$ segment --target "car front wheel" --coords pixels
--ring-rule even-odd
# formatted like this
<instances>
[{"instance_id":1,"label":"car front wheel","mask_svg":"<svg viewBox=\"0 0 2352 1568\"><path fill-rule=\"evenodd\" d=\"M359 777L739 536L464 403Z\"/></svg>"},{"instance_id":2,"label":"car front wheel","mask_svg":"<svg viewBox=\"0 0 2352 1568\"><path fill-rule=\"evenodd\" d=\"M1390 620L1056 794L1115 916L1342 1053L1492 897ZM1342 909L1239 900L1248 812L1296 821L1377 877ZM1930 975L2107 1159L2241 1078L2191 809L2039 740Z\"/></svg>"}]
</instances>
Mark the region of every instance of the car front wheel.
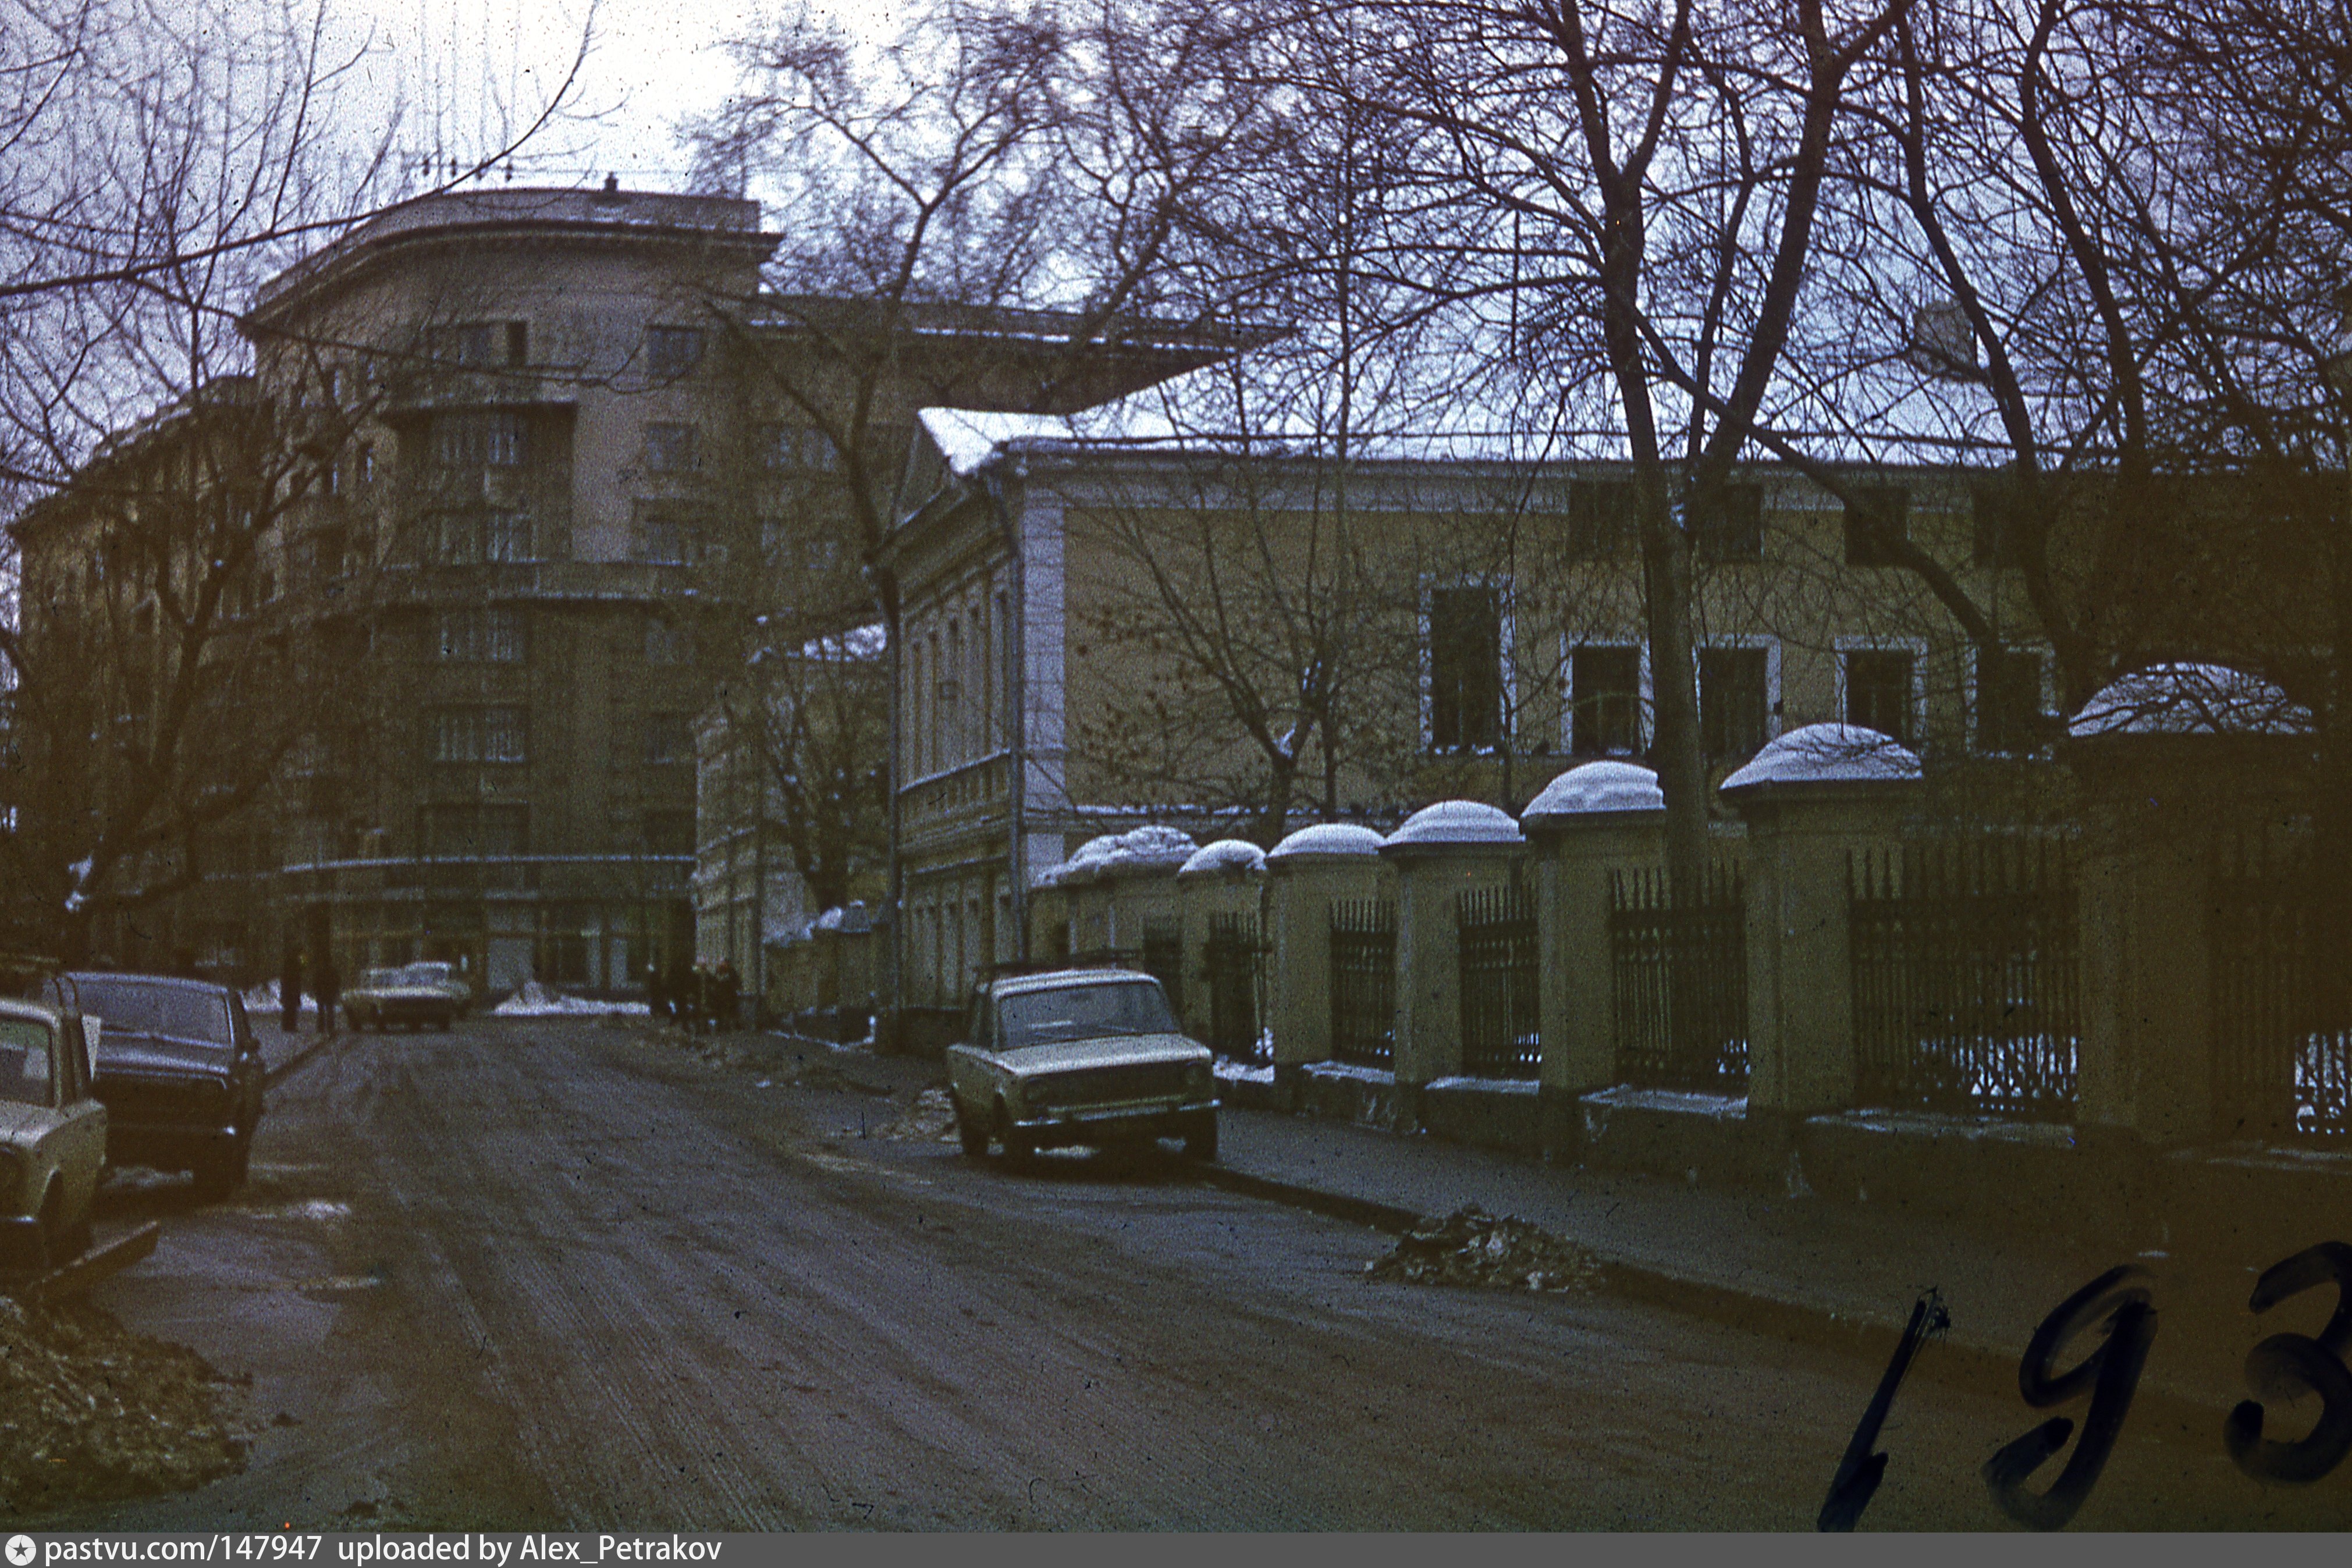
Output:
<instances>
[{"instance_id":1,"label":"car front wheel","mask_svg":"<svg viewBox=\"0 0 2352 1568\"><path fill-rule=\"evenodd\" d=\"M1186 1131L1183 1137L1183 1151L1186 1158L1205 1163L1216 1161L1218 1152L1218 1130L1215 1116L1213 1112L1199 1116Z\"/></svg>"},{"instance_id":2,"label":"car front wheel","mask_svg":"<svg viewBox=\"0 0 2352 1568\"><path fill-rule=\"evenodd\" d=\"M996 1107L994 1115L996 1134L1007 1164L1017 1167L1027 1165L1035 1152L1034 1137L1013 1124L1005 1106L1001 1101Z\"/></svg>"},{"instance_id":3,"label":"car front wheel","mask_svg":"<svg viewBox=\"0 0 2352 1568\"><path fill-rule=\"evenodd\" d=\"M991 1139L986 1125L978 1122L968 1113L961 1100L950 1091L950 1100L956 1129L962 1154L974 1160L984 1158L988 1151Z\"/></svg>"},{"instance_id":4,"label":"car front wheel","mask_svg":"<svg viewBox=\"0 0 2352 1568\"><path fill-rule=\"evenodd\" d=\"M250 1137L240 1137L226 1148L213 1154L194 1173L195 1192L201 1199L211 1201L226 1197L245 1183L249 1166Z\"/></svg>"}]
</instances>

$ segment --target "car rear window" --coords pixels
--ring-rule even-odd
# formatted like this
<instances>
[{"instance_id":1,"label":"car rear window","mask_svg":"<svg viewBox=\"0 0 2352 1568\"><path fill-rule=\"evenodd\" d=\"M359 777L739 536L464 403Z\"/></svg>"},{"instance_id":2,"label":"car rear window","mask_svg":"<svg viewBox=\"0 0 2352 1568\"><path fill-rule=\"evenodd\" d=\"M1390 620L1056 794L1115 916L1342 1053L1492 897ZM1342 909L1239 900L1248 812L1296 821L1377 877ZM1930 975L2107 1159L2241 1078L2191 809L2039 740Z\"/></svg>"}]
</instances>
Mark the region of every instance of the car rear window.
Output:
<instances>
[{"instance_id":1,"label":"car rear window","mask_svg":"<svg viewBox=\"0 0 2352 1568\"><path fill-rule=\"evenodd\" d=\"M1019 993L1002 999L999 1010L1005 1050L1091 1037L1174 1032L1177 1028L1160 986L1150 980L1056 988Z\"/></svg>"},{"instance_id":2,"label":"car rear window","mask_svg":"<svg viewBox=\"0 0 2352 1568\"><path fill-rule=\"evenodd\" d=\"M24 1019L0 1019L0 1101L36 1105L50 1105L53 1056L50 1030L44 1024Z\"/></svg>"},{"instance_id":3,"label":"car rear window","mask_svg":"<svg viewBox=\"0 0 2352 1568\"><path fill-rule=\"evenodd\" d=\"M223 995L206 990L94 977L77 977L82 1012L101 1019L104 1035L134 1034L215 1043L226 1048L231 1043L229 1015Z\"/></svg>"}]
</instances>

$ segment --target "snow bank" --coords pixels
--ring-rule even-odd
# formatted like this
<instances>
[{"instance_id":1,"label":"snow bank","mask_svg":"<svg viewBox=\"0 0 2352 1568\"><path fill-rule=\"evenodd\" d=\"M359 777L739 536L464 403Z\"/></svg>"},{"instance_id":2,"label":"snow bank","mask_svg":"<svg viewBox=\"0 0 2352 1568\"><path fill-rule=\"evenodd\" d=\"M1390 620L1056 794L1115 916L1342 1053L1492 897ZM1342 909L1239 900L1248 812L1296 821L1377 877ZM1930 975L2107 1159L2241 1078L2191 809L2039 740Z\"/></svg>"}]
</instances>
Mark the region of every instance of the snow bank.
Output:
<instances>
[{"instance_id":1,"label":"snow bank","mask_svg":"<svg viewBox=\"0 0 2352 1568\"><path fill-rule=\"evenodd\" d=\"M1263 872L1267 856L1257 846L1245 841L1227 839L1213 841L1192 853L1179 869L1180 877L1231 873L1247 874Z\"/></svg>"},{"instance_id":2,"label":"snow bank","mask_svg":"<svg viewBox=\"0 0 2352 1568\"><path fill-rule=\"evenodd\" d=\"M649 1010L646 1002L602 1001L568 996L546 988L535 980L529 981L513 996L491 1009L492 1016L514 1018L633 1015L646 1016Z\"/></svg>"},{"instance_id":3,"label":"snow bank","mask_svg":"<svg viewBox=\"0 0 2352 1568\"><path fill-rule=\"evenodd\" d=\"M1801 727L1771 740L1745 765L1724 781L1722 790L1769 784L1780 784L1913 780L1922 777L1918 757L1884 733L1862 727L1826 723Z\"/></svg>"},{"instance_id":4,"label":"snow bank","mask_svg":"<svg viewBox=\"0 0 2352 1568\"><path fill-rule=\"evenodd\" d=\"M1443 844L1484 844L1516 845L1524 842L1517 823L1508 813L1494 806L1468 800L1448 800L1434 803L1412 814L1383 841L1387 847Z\"/></svg>"},{"instance_id":5,"label":"snow bank","mask_svg":"<svg viewBox=\"0 0 2352 1568\"><path fill-rule=\"evenodd\" d=\"M1179 830L1157 824L1139 827L1121 834L1104 835L1089 841L1065 862L1040 876L1039 886L1065 885L1102 876L1175 870L1191 858L1198 847L1192 836Z\"/></svg>"},{"instance_id":6,"label":"snow bank","mask_svg":"<svg viewBox=\"0 0 2352 1568\"><path fill-rule=\"evenodd\" d=\"M1528 805L1521 817L1523 826L1535 826L1549 821L1589 814L1627 811L1663 811L1665 804L1654 770L1625 761L1601 760L1581 764L1554 778Z\"/></svg>"},{"instance_id":7,"label":"snow bank","mask_svg":"<svg viewBox=\"0 0 2352 1568\"><path fill-rule=\"evenodd\" d=\"M2239 734L2309 735L2315 732L2311 710L2293 702L2282 688L2250 674L2223 665L2178 663L2159 664L2125 675L2103 688L2068 722L2069 734L2076 737L2117 734Z\"/></svg>"},{"instance_id":8,"label":"snow bank","mask_svg":"<svg viewBox=\"0 0 2352 1568\"><path fill-rule=\"evenodd\" d=\"M281 1009L279 982L274 979L243 992L243 998L249 1014L256 1016L280 1017ZM300 999L300 1011L315 1015L318 1004L311 995L305 993Z\"/></svg>"},{"instance_id":9,"label":"snow bank","mask_svg":"<svg viewBox=\"0 0 2352 1568\"><path fill-rule=\"evenodd\" d=\"M1377 831L1354 823L1323 823L1302 828L1284 837L1265 857L1270 861L1309 855L1376 855L1383 838Z\"/></svg>"}]
</instances>

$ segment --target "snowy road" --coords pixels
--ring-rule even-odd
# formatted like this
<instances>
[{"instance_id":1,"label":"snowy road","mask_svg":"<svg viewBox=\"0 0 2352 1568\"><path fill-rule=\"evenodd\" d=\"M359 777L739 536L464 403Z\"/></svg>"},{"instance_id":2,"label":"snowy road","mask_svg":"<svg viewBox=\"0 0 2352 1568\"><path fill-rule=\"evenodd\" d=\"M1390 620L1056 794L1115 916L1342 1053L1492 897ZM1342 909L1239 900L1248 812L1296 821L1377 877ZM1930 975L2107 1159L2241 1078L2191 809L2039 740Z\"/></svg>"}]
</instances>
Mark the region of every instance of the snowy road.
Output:
<instances>
[{"instance_id":1,"label":"snowy road","mask_svg":"<svg viewBox=\"0 0 2352 1568\"><path fill-rule=\"evenodd\" d=\"M1879 1368L1601 1297L1531 1297L1368 1283L1379 1234L1199 1186L1177 1162L1053 1156L1024 1176L964 1161L950 1143L877 1136L924 1080L919 1064L854 1060L850 1073L888 1082L897 1097L788 1083L786 1071L714 1066L635 1028L477 1020L450 1036L368 1036L335 1045L275 1089L249 1190L233 1204L200 1210L169 1185L116 1195L118 1214L161 1213L167 1235L156 1257L99 1297L129 1325L193 1344L245 1388L255 1447L244 1475L71 1522L124 1527L1038 1528L1808 1528ZM1866 1526L2000 1527L1975 1470L2042 1414L1912 1381L1880 1445L1894 1457ZM2110 1527L2347 1523L2347 1476L2299 1493L2263 1493L2231 1469L2217 1441L2172 1445L2129 1432L2081 1521Z\"/></svg>"}]
</instances>

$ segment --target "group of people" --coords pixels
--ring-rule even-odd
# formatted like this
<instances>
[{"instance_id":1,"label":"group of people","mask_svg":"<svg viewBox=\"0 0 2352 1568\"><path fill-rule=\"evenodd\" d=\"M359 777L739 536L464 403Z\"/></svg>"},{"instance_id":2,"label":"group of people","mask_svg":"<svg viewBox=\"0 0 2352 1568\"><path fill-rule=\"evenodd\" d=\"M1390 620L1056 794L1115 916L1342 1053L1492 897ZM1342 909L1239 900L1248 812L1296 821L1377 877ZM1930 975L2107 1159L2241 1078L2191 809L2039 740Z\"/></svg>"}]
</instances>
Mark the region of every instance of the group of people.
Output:
<instances>
[{"instance_id":1,"label":"group of people","mask_svg":"<svg viewBox=\"0 0 2352 1568\"><path fill-rule=\"evenodd\" d=\"M651 1013L656 1019L681 1023L691 1032L716 1032L731 1030L737 1026L740 991L739 977L728 960L698 961L689 967L680 956L667 969L650 963L645 975Z\"/></svg>"},{"instance_id":2,"label":"group of people","mask_svg":"<svg viewBox=\"0 0 2352 1568\"><path fill-rule=\"evenodd\" d=\"M304 961L301 948L289 945L285 948L278 991L281 1027L289 1034L298 1032L304 986ZM331 955L320 962L309 985L318 1002L320 1034L334 1036L341 993L341 978Z\"/></svg>"}]
</instances>

